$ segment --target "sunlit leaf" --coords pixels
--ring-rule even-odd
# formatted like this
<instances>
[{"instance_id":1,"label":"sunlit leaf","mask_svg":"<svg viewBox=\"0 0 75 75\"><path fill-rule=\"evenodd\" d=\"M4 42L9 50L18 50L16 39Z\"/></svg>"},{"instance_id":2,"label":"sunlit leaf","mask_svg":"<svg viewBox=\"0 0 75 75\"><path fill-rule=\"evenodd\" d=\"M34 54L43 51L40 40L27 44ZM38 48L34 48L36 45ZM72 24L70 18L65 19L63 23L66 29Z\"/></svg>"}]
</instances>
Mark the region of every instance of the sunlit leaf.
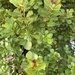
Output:
<instances>
[{"instance_id":1,"label":"sunlit leaf","mask_svg":"<svg viewBox=\"0 0 75 75\"><path fill-rule=\"evenodd\" d=\"M36 69L39 71L43 69L44 71L46 66L46 63L43 62L41 63L40 63Z\"/></svg>"},{"instance_id":2,"label":"sunlit leaf","mask_svg":"<svg viewBox=\"0 0 75 75\"><path fill-rule=\"evenodd\" d=\"M38 59L38 55L37 55L34 53L30 51L26 54L27 59L32 60L34 59Z\"/></svg>"},{"instance_id":3,"label":"sunlit leaf","mask_svg":"<svg viewBox=\"0 0 75 75\"><path fill-rule=\"evenodd\" d=\"M28 41L27 41L24 47L25 49L30 50L32 46L32 42Z\"/></svg>"},{"instance_id":4,"label":"sunlit leaf","mask_svg":"<svg viewBox=\"0 0 75 75\"><path fill-rule=\"evenodd\" d=\"M29 11L26 16L27 17L29 17L33 15L33 11Z\"/></svg>"},{"instance_id":5,"label":"sunlit leaf","mask_svg":"<svg viewBox=\"0 0 75 75\"><path fill-rule=\"evenodd\" d=\"M23 2L23 0L9 0L13 5L17 7L21 5Z\"/></svg>"}]
</instances>

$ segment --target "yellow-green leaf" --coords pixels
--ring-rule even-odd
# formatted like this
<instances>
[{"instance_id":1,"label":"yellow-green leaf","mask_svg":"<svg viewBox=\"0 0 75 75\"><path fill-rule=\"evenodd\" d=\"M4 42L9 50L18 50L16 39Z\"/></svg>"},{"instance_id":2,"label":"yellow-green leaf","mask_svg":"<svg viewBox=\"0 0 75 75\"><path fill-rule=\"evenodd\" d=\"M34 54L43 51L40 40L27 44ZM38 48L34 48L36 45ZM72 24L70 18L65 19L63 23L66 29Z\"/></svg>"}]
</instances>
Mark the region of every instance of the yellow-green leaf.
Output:
<instances>
[{"instance_id":1,"label":"yellow-green leaf","mask_svg":"<svg viewBox=\"0 0 75 75\"><path fill-rule=\"evenodd\" d=\"M24 47L25 49L30 50L32 46L32 42L28 41L27 41L26 45Z\"/></svg>"},{"instance_id":2,"label":"yellow-green leaf","mask_svg":"<svg viewBox=\"0 0 75 75\"><path fill-rule=\"evenodd\" d=\"M17 7L21 5L23 2L23 0L9 0L13 5Z\"/></svg>"}]
</instances>

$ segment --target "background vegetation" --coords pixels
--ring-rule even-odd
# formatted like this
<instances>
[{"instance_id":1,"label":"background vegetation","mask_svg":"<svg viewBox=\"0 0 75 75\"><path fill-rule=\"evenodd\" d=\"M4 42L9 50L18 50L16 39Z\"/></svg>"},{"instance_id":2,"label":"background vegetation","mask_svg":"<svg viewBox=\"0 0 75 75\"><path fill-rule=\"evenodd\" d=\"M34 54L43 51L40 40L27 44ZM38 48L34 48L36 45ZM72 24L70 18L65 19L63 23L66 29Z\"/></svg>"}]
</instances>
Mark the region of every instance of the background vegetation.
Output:
<instances>
[{"instance_id":1,"label":"background vegetation","mask_svg":"<svg viewBox=\"0 0 75 75\"><path fill-rule=\"evenodd\" d=\"M72 50L72 45L70 42L71 38L74 42L75 38L75 0L61 0L63 1L57 0L0 0L0 75L75 75L75 65L74 50Z\"/></svg>"}]
</instances>

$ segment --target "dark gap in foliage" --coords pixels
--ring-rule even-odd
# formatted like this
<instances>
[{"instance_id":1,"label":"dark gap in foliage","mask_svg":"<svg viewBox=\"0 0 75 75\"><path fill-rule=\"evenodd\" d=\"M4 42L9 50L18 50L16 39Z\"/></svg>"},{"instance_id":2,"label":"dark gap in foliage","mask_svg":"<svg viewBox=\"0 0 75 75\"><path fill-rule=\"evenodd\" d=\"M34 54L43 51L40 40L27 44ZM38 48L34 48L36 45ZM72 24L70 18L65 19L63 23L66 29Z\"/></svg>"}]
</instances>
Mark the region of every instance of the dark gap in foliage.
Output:
<instances>
[{"instance_id":1,"label":"dark gap in foliage","mask_svg":"<svg viewBox=\"0 0 75 75\"><path fill-rule=\"evenodd\" d=\"M25 56L28 51L29 50L25 49L21 44L20 47L23 51L22 54L23 55Z\"/></svg>"},{"instance_id":2,"label":"dark gap in foliage","mask_svg":"<svg viewBox=\"0 0 75 75\"><path fill-rule=\"evenodd\" d=\"M3 1L2 2L2 7L4 7L6 9L10 9L14 10L16 7L12 4L8 1L10 0L5 0Z\"/></svg>"}]
</instances>

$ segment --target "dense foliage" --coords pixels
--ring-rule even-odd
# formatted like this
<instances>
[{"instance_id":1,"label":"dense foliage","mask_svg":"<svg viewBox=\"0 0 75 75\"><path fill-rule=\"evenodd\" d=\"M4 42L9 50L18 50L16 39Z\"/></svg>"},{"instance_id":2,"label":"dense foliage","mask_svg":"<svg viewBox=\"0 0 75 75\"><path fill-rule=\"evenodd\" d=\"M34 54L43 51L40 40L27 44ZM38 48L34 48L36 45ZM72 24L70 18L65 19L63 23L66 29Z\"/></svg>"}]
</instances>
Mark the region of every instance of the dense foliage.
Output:
<instances>
[{"instance_id":1,"label":"dense foliage","mask_svg":"<svg viewBox=\"0 0 75 75\"><path fill-rule=\"evenodd\" d=\"M72 45L71 47L70 39L75 40L75 10L74 3L75 5L75 0L61 0L63 1L57 0L0 0L0 75L75 75L75 65L74 50L72 50Z\"/></svg>"}]
</instances>

